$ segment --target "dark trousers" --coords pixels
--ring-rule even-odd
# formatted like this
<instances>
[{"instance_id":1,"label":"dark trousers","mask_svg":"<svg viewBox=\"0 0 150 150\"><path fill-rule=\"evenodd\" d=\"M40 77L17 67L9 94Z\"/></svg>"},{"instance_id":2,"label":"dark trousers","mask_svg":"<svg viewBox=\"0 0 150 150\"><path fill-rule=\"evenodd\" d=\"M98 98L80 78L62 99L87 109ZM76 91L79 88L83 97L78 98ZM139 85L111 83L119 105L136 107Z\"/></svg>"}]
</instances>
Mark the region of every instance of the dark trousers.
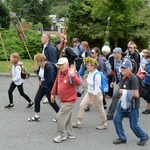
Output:
<instances>
[{"instance_id":1,"label":"dark trousers","mask_svg":"<svg viewBox=\"0 0 150 150\"><path fill-rule=\"evenodd\" d=\"M115 113L118 102L118 101L120 97L119 90L119 86L118 88L114 93L112 99L112 101L108 110L107 116L112 117L113 117L114 113Z\"/></svg>"},{"instance_id":2,"label":"dark trousers","mask_svg":"<svg viewBox=\"0 0 150 150\"><path fill-rule=\"evenodd\" d=\"M113 96L113 89L115 88L111 88L110 85L112 81L113 76L108 76L108 81L109 87L109 91L105 93L107 95L111 97Z\"/></svg>"},{"instance_id":3,"label":"dark trousers","mask_svg":"<svg viewBox=\"0 0 150 150\"><path fill-rule=\"evenodd\" d=\"M40 85L39 88L36 94L35 98L34 102L35 100L35 109L34 107L35 111L36 112L38 112L36 113L40 112L40 103L44 95L46 95L47 99L48 99L49 103L53 109L54 109L57 114L59 110L59 107L56 102L52 103L50 97L50 91L52 91L45 88L42 88Z\"/></svg>"},{"instance_id":4,"label":"dark trousers","mask_svg":"<svg viewBox=\"0 0 150 150\"><path fill-rule=\"evenodd\" d=\"M13 81L10 85L8 92L8 93L10 104L13 104L13 94L12 94L15 88L17 87L19 92L21 96L25 98L30 104L31 100L24 92L23 87L23 83L20 85L16 85Z\"/></svg>"},{"instance_id":5,"label":"dark trousers","mask_svg":"<svg viewBox=\"0 0 150 150\"><path fill-rule=\"evenodd\" d=\"M76 70L79 71L82 63L83 63L83 60L82 59L78 59L76 62Z\"/></svg>"}]
</instances>

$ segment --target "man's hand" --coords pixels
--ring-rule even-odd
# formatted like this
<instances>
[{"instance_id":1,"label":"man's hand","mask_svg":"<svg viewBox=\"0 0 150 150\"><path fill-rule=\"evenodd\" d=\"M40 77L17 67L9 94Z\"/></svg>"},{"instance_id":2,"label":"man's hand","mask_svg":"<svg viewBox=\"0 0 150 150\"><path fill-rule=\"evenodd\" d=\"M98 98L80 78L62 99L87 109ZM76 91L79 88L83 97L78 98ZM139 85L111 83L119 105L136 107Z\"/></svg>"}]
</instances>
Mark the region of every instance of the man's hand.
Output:
<instances>
[{"instance_id":1,"label":"man's hand","mask_svg":"<svg viewBox=\"0 0 150 150\"><path fill-rule=\"evenodd\" d=\"M71 65L68 72L71 77L73 77L75 73L75 66L73 65Z\"/></svg>"}]
</instances>

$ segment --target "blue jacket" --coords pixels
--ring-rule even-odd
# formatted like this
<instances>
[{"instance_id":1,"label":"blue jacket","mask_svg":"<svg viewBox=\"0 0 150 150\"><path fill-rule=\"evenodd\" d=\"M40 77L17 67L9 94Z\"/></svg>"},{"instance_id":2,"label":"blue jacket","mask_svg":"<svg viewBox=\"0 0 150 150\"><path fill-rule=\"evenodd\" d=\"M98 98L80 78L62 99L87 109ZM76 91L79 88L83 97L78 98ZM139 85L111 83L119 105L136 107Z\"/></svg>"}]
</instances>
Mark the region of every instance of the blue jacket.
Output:
<instances>
[{"instance_id":1,"label":"blue jacket","mask_svg":"<svg viewBox=\"0 0 150 150\"><path fill-rule=\"evenodd\" d=\"M44 51L44 55L46 56L46 60L50 62L57 63L58 59L58 56L56 48L52 45L53 44L48 43L45 48ZM43 45L42 48L43 50Z\"/></svg>"},{"instance_id":2,"label":"blue jacket","mask_svg":"<svg viewBox=\"0 0 150 150\"><path fill-rule=\"evenodd\" d=\"M145 75L144 82L144 83L150 85L150 64L149 62L146 66L145 71L148 73Z\"/></svg>"},{"instance_id":3,"label":"blue jacket","mask_svg":"<svg viewBox=\"0 0 150 150\"><path fill-rule=\"evenodd\" d=\"M49 62L46 62L46 64L44 68L44 79L46 80L42 81L42 87L47 89L51 91L52 88L55 81L56 76L57 74L57 70L55 66ZM37 71L37 75L39 73L40 67L39 68ZM40 81L40 76L39 79Z\"/></svg>"}]
</instances>

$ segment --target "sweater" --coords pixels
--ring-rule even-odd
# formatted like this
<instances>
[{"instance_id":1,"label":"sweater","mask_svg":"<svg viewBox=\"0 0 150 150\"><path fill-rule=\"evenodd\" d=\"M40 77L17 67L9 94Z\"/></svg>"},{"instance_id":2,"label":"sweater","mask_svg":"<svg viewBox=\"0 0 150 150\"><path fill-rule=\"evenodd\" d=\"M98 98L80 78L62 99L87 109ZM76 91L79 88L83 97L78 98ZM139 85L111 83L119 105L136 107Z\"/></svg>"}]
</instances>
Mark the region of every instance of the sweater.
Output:
<instances>
[{"instance_id":1,"label":"sweater","mask_svg":"<svg viewBox=\"0 0 150 150\"><path fill-rule=\"evenodd\" d=\"M21 77L21 66L20 65L14 66L13 64L12 69L12 78L14 79L12 79L16 86L17 85L21 85L24 81Z\"/></svg>"},{"instance_id":2,"label":"sweater","mask_svg":"<svg viewBox=\"0 0 150 150\"><path fill-rule=\"evenodd\" d=\"M67 70L64 72L59 71L58 74L57 78L52 89L51 94L54 95L55 95L55 91L56 93L55 89L57 86L57 93L59 98L61 102L70 103L75 103L75 102L77 98L77 94L76 90L74 86L74 84L77 86L79 86L81 83L81 81L77 74L75 74L72 78L73 84L70 83L69 77L68 70Z\"/></svg>"}]
</instances>

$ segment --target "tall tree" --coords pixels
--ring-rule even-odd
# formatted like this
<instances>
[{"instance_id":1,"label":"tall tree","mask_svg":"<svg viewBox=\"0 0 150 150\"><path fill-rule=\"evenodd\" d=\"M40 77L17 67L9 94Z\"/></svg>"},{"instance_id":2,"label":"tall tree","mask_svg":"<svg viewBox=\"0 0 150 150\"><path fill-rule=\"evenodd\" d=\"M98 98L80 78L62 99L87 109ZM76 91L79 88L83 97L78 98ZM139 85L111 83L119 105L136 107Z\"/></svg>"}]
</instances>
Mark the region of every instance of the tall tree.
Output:
<instances>
[{"instance_id":1,"label":"tall tree","mask_svg":"<svg viewBox=\"0 0 150 150\"><path fill-rule=\"evenodd\" d=\"M49 16L51 0L43 0L43 1L40 5L39 0L31 0L33 1L29 1L31 2L29 3L25 1L24 4L25 4L23 9L22 10L22 11L24 18L28 19L30 21L34 23L32 24L36 24L40 22L44 25L42 26L50 26L50 20Z\"/></svg>"},{"instance_id":2,"label":"tall tree","mask_svg":"<svg viewBox=\"0 0 150 150\"><path fill-rule=\"evenodd\" d=\"M10 13L8 8L4 3L0 2L0 11L1 9L0 14L0 27L8 29L10 24Z\"/></svg>"},{"instance_id":3,"label":"tall tree","mask_svg":"<svg viewBox=\"0 0 150 150\"><path fill-rule=\"evenodd\" d=\"M105 0L100 2L93 0L87 0L92 4L93 4L92 14L92 18L102 18L103 22L106 22L106 18L108 20L109 18L109 21L106 26L106 30L108 33L108 37L110 40L112 44L112 49L113 47L122 45L124 48L124 44L120 41L125 41L126 44L127 42L127 41L132 39L136 41L140 40L144 40L145 38L150 39L150 22L148 21L150 17L150 9L148 6L148 0L114 0L108 1L110 0Z\"/></svg>"},{"instance_id":4,"label":"tall tree","mask_svg":"<svg viewBox=\"0 0 150 150\"><path fill-rule=\"evenodd\" d=\"M89 42L90 46L96 46L101 47L105 41L101 38L104 37L104 29L102 24L101 26L101 22L100 18L94 19L91 16L91 12L93 8L91 4L87 1L85 0L75 0L77 1L72 1L68 10L68 14L67 31L67 35L70 42L73 39L71 38L78 37L81 41L84 40L85 40Z\"/></svg>"}]
</instances>

